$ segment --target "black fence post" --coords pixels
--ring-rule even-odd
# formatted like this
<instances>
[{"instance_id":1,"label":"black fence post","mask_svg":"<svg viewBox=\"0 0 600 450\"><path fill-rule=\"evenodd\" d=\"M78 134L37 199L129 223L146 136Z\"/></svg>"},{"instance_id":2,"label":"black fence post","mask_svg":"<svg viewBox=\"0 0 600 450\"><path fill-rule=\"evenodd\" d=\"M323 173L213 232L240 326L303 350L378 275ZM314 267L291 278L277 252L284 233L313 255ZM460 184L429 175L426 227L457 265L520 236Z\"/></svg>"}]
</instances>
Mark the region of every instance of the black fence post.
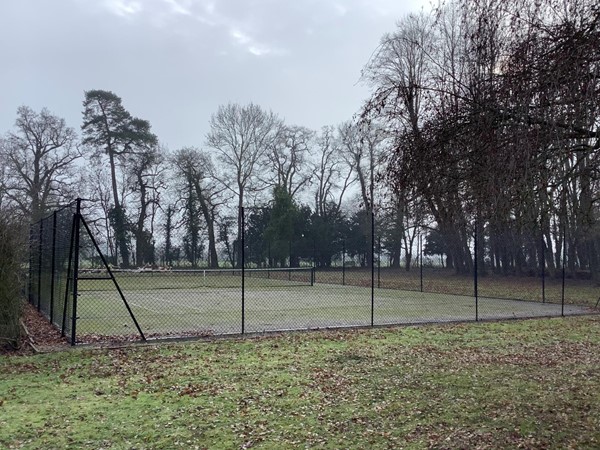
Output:
<instances>
[{"instance_id":1,"label":"black fence post","mask_svg":"<svg viewBox=\"0 0 600 450\"><path fill-rule=\"evenodd\" d=\"M34 269L33 258L33 248L34 224L30 224L29 235L29 262L28 293L28 297L29 303L33 305L32 281L32 277Z\"/></svg>"},{"instance_id":2,"label":"black fence post","mask_svg":"<svg viewBox=\"0 0 600 450\"><path fill-rule=\"evenodd\" d=\"M241 283L242 292L241 303L242 310L241 323L241 333L244 334L245 332L245 218L244 207L240 207L241 233L241 274L242 278Z\"/></svg>"},{"instance_id":3,"label":"black fence post","mask_svg":"<svg viewBox=\"0 0 600 450\"><path fill-rule=\"evenodd\" d=\"M54 298L55 284L56 246L57 220L57 213L58 212L54 211L53 216L52 240L51 265L51 272L50 295L50 308L49 315L50 323L54 323Z\"/></svg>"},{"instance_id":4,"label":"black fence post","mask_svg":"<svg viewBox=\"0 0 600 450\"><path fill-rule=\"evenodd\" d=\"M566 271L567 244L566 225L563 231L563 244L562 267L562 277L561 300L561 316L564 317L565 293Z\"/></svg>"},{"instance_id":5,"label":"black fence post","mask_svg":"<svg viewBox=\"0 0 600 450\"><path fill-rule=\"evenodd\" d=\"M378 239L378 245L377 243L378 249L378 286L380 289L381 285L381 271L382 263L381 265L382 250L381 237L379 234Z\"/></svg>"},{"instance_id":6,"label":"black fence post","mask_svg":"<svg viewBox=\"0 0 600 450\"><path fill-rule=\"evenodd\" d=\"M375 282L374 278L375 260L375 219L374 212L371 212L371 326L374 326L374 288Z\"/></svg>"},{"instance_id":7,"label":"black fence post","mask_svg":"<svg viewBox=\"0 0 600 450\"><path fill-rule=\"evenodd\" d=\"M345 265L346 245L346 241L344 238L343 242L342 259L342 285L345 285Z\"/></svg>"},{"instance_id":8,"label":"black fence post","mask_svg":"<svg viewBox=\"0 0 600 450\"><path fill-rule=\"evenodd\" d=\"M474 285L475 307L475 320L477 321L479 320L478 299L478 248L479 247L478 242L478 224L476 220L475 222L474 245Z\"/></svg>"},{"instance_id":9,"label":"black fence post","mask_svg":"<svg viewBox=\"0 0 600 450\"><path fill-rule=\"evenodd\" d=\"M289 244L289 266L287 267L291 268L292 266L292 242L290 239ZM291 281L291 271L292 270L288 271L288 281Z\"/></svg>"},{"instance_id":10,"label":"black fence post","mask_svg":"<svg viewBox=\"0 0 600 450\"><path fill-rule=\"evenodd\" d=\"M545 303L545 270L546 260L545 243L543 234L542 233L541 242L542 247L541 250L541 267L542 289L542 302Z\"/></svg>"},{"instance_id":11,"label":"black fence post","mask_svg":"<svg viewBox=\"0 0 600 450\"><path fill-rule=\"evenodd\" d=\"M378 289L381 288L381 236L378 236L378 248L377 269L377 285Z\"/></svg>"},{"instance_id":12,"label":"black fence post","mask_svg":"<svg viewBox=\"0 0 600 450\"><path fill-rule=\"evenodd\" d=\"M422 236L423 235L419 234L419 248L420 268L420 292L423 292L423 243Z\"/></svg>"},{"instance_id":13,"label":"black fence post","mask_svg":"<svg viewBox=\"0 0 600 450\"><path fill-rule=\"evenodd\" d=\"M316 278L317 257L316 242L315 238L314 240L313 238L313 256L311 276L311 286L313 286Z\"/></svg>"},{"instance_id":14,"label":"black fence post","mask_svg":"<svg viewBox=\"0 0 600 450\"><path fill-rule=\"evenodd\" d=\"M71 337L71 345L76 345L77 306L78 294L78 279L79 263L80 241L81 210L81 199L77 198L77 202L75 220L74 250L73 277L73 301L72 314Z\"/></svg>"},{"instance_id":15,"label":"black fence post","mask_svg":"<svg viewBox=\"0 0 600 450\"><path fill-rule=\"evenodd\" d=\"M67 312L69 300L69 288L71 280L71 273L73 258L74 238L76 226L76 215L73 215L70 237L69 252L67 270L67 276L65 290L65 295L63 307L63 312L61 326L61 336L65 336L66 327L67 319Z\"/></svg>"},{"instance_id":16,"label":"black fence post","mask_svg":"<svg viewBox=\"0 0 600 450\"><path fill-rule=\"evenodd\" d=\"M39 234L38 251L39 252L38 257L38 289L37 295L38 293L37 310L40 311L41 309L41 287L42 267L42 263L43 241L43 229L44 221L40 220Z\"/></svg>"}]
</instances>

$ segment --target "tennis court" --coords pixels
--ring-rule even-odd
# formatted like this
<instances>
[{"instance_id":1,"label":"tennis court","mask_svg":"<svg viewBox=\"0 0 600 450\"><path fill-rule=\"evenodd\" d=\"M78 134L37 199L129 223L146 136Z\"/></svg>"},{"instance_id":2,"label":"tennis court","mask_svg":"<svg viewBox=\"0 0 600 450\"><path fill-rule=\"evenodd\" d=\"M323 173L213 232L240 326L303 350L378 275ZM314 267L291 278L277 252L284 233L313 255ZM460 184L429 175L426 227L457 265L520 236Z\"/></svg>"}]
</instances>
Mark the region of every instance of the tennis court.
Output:
<instances>
[{"instance_id":1,"label":"tennis court","mask_svg":"<svg viewBox=\"0 0 600 450\"><path fill-rule=\"evenodd\" d=\"M375 288L371 299L371 288L314 282L314 274L311 269L258 269L245 271L243 297L241 271L237 270L125 273L116 274L122 292L146 337L174 335L206 335L287 330L396 324L537 317L581 314L590 313L590 308L574 305L480 297L476 300L473 296ZM79 336L96 335L104 336L135 335L137 330L122 300L111 281L92 277L80 279L77 312L77 328Z\"/></svg>"}]
</instances>

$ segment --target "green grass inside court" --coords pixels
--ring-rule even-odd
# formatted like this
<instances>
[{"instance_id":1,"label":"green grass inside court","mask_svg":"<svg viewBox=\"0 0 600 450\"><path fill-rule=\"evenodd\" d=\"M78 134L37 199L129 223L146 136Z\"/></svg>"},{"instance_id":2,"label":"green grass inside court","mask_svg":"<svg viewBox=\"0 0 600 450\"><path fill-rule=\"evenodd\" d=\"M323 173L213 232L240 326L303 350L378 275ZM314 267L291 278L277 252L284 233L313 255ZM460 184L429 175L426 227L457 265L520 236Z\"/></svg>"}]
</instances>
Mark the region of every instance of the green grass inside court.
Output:
<instances>
[{"instance_id":1,"label":"green grass inside court","mask_svg":"<svg viewBox=\"0 0 600 450\"><path fill-rule=\"evenodd\" d=\"M216 287L199 279L194 281L188 274L158 277L144 277L144 283L140 285L140 278L124 278L119 281L127 300L144 333L151 335L180 334L211 334L240 333L242 329L242 310L241 287L221 288L223 279ZM371 325L371 291L369 287L317 283L313 286L276 279L247 278L244 307L244 332L256 332L295 329L360 326ZM426 322L475 320L477 311L479 319L496 319L561 315L560 304L492 298L480 298L477 305L473 296L421 292L392 289L375 289L373 324L393 324ZM78 335L128 335L138 333L121 299L109 280L81 281L78 305ZM565 314L579 314L587 312L587 308L566 305Z\"/></svg>"}]
</instances>

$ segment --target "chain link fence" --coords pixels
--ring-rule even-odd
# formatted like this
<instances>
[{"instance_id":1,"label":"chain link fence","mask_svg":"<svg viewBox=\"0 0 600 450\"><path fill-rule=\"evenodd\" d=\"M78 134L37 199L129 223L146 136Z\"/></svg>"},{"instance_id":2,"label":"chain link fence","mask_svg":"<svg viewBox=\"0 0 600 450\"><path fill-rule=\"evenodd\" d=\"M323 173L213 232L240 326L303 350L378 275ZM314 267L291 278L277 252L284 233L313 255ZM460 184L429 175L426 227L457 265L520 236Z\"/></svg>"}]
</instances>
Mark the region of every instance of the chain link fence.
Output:
<instances>
[{"instance_id":1,"label":"chain link fence","mask_svg":"<svg viewBox=\"0 0 600 450\"><path fill-rule=\"evenodd\" d=\"M58 210L30 227L29 290L28 296L29 302L33 305L55 325L64 335L73 340L74 321L72 307L73 291L72 272L75 267L73 260L75 231L76 203L72 203Z\"/></svg>"},{"instance_id":2,"label":"chain link fence","mask_svg":"<svg viewBox=\"0 0 600 450\"><path fill-rule=\"evenodd\" d=\"M550 241L542 236L502 236L474 223L468 224L459 242L441 242L434 228L414 227L400 244L379 228L375 216L371 215L354 234L330 235L325 232L299 233L287 224L266 221L264 208L240 209L237 237L232 241L230 258L223 254L217 267L199 259L189 268L160 267L126 268L109 264L85 218L79 201L61 209L31 227L29 301L74 343L119 339L141 339L249 333L272 331L453 321L467 321L572 315L597 312L600 289L571 246L576 242L564 234L558 241Z\"/></svg>"}]
</instances>

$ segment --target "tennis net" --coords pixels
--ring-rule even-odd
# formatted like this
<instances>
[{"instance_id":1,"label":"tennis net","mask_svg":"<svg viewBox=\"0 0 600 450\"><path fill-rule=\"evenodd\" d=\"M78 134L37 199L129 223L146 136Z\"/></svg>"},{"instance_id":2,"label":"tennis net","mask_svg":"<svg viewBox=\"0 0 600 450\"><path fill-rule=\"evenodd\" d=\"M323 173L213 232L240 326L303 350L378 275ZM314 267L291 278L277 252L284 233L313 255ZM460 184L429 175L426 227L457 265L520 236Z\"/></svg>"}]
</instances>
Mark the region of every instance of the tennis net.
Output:
<instances>
[{"instance_id":1,"label":"tennis net","mask_svg":"<svg viewBox=\"0 0 600 450\"><path fill-rule=\"evenodd\" d=\"M312 267L302 267L300 268L230 269L133 270L114 269L113 273L123 291L130 291L164 289L202 289L241 288L243 279L245 288L252 289L264 289L281 287L310 286L314 285L314 271ZM97 269L80 270L81 290L110 290L115 288L108 281L109 275L106 271Z\"/></svg>"}]
</instances>

